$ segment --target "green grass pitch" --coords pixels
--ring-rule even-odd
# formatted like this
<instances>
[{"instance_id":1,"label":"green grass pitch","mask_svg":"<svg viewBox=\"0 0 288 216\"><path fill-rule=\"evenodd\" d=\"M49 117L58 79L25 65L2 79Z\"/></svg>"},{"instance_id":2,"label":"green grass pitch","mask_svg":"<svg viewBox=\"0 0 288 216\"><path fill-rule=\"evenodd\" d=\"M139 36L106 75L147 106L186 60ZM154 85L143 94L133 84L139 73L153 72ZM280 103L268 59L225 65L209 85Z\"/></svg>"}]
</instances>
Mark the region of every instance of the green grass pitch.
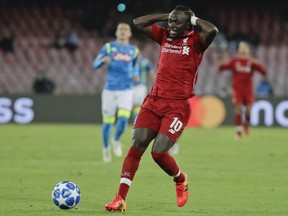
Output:
<instances>
[{"instance_id":1,"label":"green grass pitch","mask_svg":"<svg viewBox=\"0 0 288 216\"><path fill-rule=\"evenodd\" d=\"M127 198L127 210L125 215L138 216L146 215L165 216L263 216L288 216L288 130L283 128L252 128L250 135L237 142L233 140L234 132L234 127L222 127L215 129L199 129L187 128L180 139L180 153L175 158L182 171L188 172L189 180L190 198L186 206L178 209L175 199L175 191L172 179L163 172L152 160L149 147L143 158ZM113 158L112 163L104 164L102 160L101 131L100 125L39 124L23 125L0 125L0 215L11 216L25 215L32 216L51 216L66 215L97 216L115 214L104 210L104 205L113 199L118 187L120 172L123 158ZM78 206L71 210L60 210L52 203L51 194L54 185L63 180L69 180L77 184L81 191L81 200ZM124 144L124 152L126 153L131 143L131 125L121 139Z\"/></svg>"}]
</instances>

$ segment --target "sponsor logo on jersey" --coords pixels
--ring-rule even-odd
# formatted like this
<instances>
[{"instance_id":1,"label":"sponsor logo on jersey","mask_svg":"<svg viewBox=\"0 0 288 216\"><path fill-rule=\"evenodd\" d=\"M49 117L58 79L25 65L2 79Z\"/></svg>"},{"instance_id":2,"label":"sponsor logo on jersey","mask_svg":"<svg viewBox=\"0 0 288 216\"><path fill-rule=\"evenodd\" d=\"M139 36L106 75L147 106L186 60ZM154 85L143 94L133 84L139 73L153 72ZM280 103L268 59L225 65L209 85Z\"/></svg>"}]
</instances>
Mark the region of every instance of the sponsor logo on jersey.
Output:
<instances>
[{"instance_id":1,"label":"sponsor logo on jersey","mask_svg":"<svg viewBox=\"0 0 288 216\"><path fill-rule=\"evenodd\" d=\"M183 39L183 45L181 46L174 45L167 43L165 43L163 49L162 47L162 52L174 54L176 54L189 55L190 51L190 47L188 47L186 43L186 45L184 45L184 42L187 43L188 37L187 40Z\"/></svg>"},{"instance_id":2,"label":"sponsor logo on jersey","mask_svg":"<svg viewBox=\"0 0 288 216\"><path fill-rule=\"evenodd\" d=\"M250 63L246 64L242 65L244 64L241 64L241 62L236 62L235 65L236 71L242 73L251 73L252 69L251 71L251 65Z\"/></svg>"},{"instance_id":3,"label":"sponsor logo on jersey","mask_svg":"<svg viewBox=\"0 0 288 216\"><path fill-rule=\"evenodd\" d=\"M115 53L113 57L113 59L119 61L130 62L131 60L131 56L129 54L121 53Z\"/></svg>"}]
</instances>

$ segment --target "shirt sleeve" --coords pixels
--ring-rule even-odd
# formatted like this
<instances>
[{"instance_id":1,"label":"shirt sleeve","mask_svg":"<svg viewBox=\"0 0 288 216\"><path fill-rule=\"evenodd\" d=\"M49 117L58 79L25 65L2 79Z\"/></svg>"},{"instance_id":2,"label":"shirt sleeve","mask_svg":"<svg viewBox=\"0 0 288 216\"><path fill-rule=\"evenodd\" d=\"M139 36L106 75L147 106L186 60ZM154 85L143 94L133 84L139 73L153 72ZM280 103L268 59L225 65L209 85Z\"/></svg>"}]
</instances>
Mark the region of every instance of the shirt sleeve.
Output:
<instances>
[{"instance_id":1,"label":"shirt sleeve","mask_svg":"<svg viewBox=\"0 0 288 216\"><path fill-rule=\"evenodd\" d=\"M220 65L219 68L220 71L232 69L232 60L229 61Z\"/></svg>"},{"instance_id":2,"label":"shirt sleeve","mask_svg":"<svg viewBox=\"0 0 288 216\"><path fill-rule=\"evenodd\" d=\"M252 65L253 70L255 70L263 75L266 75L266 70L263 65L262 65L259 63L253 62Z\"/></svg>"},{"instance_id":3,"label":"shirt sleeve","mask_svg":"<svg viewBox=\"0 0 288 216\"><path fill-rule=\"evenodd\" d=\"M162 42L164 37L165 37L167 29L166 31L166 29L155 24L152 24L152 39L159 44L163 43Z\"/></svg>"},{"instance_id":4,"label":"shirt sleeve","mask_svg":"<svg viewBox=\"0 0 288 216\"><path fill-rule=\"evenodd\" d=\"M103 65L103 58L108 55L107 48L110 44L108 46L108 43L106 43L105 46L103 46L100 52L93 62L92 66L93 68L93 69L97 70L99 68Z\"/></svg>"}]
</instances>

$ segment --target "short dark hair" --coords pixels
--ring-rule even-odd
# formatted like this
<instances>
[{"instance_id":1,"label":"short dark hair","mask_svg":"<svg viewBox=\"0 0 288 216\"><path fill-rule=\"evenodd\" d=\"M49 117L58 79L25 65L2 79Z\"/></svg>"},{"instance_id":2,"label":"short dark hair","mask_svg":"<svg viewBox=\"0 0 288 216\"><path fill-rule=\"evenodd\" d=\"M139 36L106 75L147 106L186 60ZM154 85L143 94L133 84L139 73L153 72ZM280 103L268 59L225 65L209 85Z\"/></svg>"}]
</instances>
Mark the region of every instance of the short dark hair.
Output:
<instances>
[{"instance_id":1,"label":"short dark hair","mask_svg":"<svg viewBox=\"0 0 288 216\"><path fill-rule=\"evenodd\" d=\"M186 15L190 16L191 14L195 15L193 11L189 8L185 6L181 5L177 5L174 10L177 10L185 12Z\"/></svg>"}]
</instances>

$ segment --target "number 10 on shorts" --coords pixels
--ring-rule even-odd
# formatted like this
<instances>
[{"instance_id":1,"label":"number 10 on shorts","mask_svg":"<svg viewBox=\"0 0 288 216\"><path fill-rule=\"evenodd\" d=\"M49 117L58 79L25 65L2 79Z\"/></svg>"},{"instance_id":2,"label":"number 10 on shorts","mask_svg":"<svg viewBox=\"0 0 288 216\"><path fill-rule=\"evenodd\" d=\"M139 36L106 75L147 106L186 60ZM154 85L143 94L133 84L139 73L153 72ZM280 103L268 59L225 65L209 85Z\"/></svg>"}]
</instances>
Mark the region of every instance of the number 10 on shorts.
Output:
<instances>
[{"instance_id":1,"label":"number 10 on shorts","mask_svg":"<svg viewBox=\"0 0 288 216\"><path fill-rule=\"evenodd\" d=\"M172 123L171 122L169 131L171 134L175 134L176 132L180 131L181 127L182 129L183 123L177 118L179 117L174 117L174 119Z\"/></svg>"}]
</instances>

